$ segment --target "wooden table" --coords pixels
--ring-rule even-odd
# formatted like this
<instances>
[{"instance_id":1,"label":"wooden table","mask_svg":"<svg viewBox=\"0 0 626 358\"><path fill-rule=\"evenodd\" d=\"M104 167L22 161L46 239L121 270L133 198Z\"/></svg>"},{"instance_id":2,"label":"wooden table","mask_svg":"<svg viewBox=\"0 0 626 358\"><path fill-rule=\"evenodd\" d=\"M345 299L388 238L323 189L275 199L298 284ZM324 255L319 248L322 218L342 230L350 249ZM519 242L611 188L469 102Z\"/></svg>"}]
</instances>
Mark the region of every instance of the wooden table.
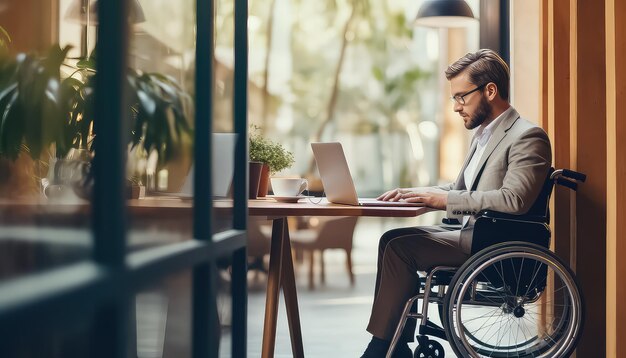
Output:
<instances>
[{"instance_id":1,"label":"wooden table","mask_svg":"<svg viewBox=\"0 0 626 358\"><path fill-rule=\"evenodd\" d=\"M249 216L265 216L273 221L270 254L270 264L268 278L264 325L262 352L262 358L274 357L274 353L280 288L282 287L284 296L292 348L293 357L304 357L296 288L289 236L287 217L292 216L359 216L382 217L415 217L430 210L422 207L395 207L391 206L379 207L364 207L333 204L325 201L316 204L304 199L297 203L277 203L271 200L249 200Z\"/></svg>"}]
</instances>

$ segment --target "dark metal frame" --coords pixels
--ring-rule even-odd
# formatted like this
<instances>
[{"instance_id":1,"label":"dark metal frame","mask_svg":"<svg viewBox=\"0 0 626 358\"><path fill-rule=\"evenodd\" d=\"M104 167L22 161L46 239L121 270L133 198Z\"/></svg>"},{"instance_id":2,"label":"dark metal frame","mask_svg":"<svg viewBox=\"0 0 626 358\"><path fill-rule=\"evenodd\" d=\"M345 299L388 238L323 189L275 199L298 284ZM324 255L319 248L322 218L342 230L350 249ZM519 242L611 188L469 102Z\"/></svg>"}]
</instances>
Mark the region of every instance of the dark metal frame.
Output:
<instances>
[{"instance_id":1,"label":"dark metal frame","mask_svg":"<svg viewBox=\"0 0 626 358\"><path fill-rule=\"evenodd\" d=\"M97 155L93 209L94 260L26 276L0 285L0 337L6 338L10 332L23 332L61 330L72 322L83 322L94 313L95 322L90 353L95 357L128 357L129 335L128 322L132 321L131 300L141 288L160 281L168 275L187 269L193 269L193 318L192 349L194 358L218 356L220 334L216 305L215 258L233 256L233 305L232 357L246 357L246 337L247 293L246 289L247 161L247 0L235 0L235 87L233 105L235 128L238 138L235 157L233 229L212 234L212 202L205 199L211 197L211 154L211 146L215 0L197 0L196 90L195 149L195 184L193 240L126 254L126 208L124 196L124 186L126 151L124 133L125 98L123 94L128 44L127 0L99 1L99 52L96 106L98 129L98 145L102 148Z\"/></svg>"},{"instance_id":2,"label":"dark metal frame","mask_svg":"<svg viewBox=\"0 0 626 358\"><path fill-rule=\"evenodd\" d=\"M510 65L510 0L480 0L480 48L488 48L498 52L505 62Z\"/></svg>"}]
</instances>

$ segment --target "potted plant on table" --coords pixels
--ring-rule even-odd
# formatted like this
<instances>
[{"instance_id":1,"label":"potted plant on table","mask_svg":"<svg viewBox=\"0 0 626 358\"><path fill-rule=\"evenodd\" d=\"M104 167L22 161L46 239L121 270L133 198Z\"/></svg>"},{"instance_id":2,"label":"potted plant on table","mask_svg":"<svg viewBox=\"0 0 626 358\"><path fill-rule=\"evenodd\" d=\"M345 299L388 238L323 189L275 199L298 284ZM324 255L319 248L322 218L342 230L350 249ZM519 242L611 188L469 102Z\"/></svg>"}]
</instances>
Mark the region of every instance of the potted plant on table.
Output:
<instances>
[{"instance_id":1,"label":"potted plant on table","mask_svg":"<svg viewBox=\"0 0 626 358\"><path fill-rule=\"evenodd\" d=\"M250 134L249 143L249 158L251 162L259 162L263 163L260 174L259 187L257 197L264 197L268 194L269 176L274 174L280 171L291 167L294 162L294 157L292 153L286 149L280 144L263 137L255 132Z\"/></svg>"}]
</instances>

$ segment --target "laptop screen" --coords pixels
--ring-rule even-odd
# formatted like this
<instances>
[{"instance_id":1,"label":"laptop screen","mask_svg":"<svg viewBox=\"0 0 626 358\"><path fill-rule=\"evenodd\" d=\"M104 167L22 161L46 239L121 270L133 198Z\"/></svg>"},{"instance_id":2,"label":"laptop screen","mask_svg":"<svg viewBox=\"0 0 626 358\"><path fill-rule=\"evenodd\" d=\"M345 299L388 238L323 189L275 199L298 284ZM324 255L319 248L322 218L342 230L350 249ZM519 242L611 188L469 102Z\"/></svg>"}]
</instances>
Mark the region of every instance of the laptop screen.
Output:
<instances>
[{"instance_id":1,"label":"laptop screen","mask_svg":"<svg viewBox=\"0 0 626 358\"><path fill-rule=\"evenodd\" d=\"M212 178L213 182L212 189L214 197L228 197L234 171L234 153L237 136L237 133L213 133L212 140ZM180 191L181 196L193 197L194 172L194 166L192 165Z\"/></svg>"},{"instance_id":2,"label":"laptop screen","mask_svg":"<svg viewBox=\"0 0 626 358\"><path fill-rule=\"evenodd\" d=\"M337 142L332 142L328 143L311 143L312 148L326 195L329 201L335 203L353 205L359 205L359 202L355 187L341 143Z\"/></svg>"}]
</instances>

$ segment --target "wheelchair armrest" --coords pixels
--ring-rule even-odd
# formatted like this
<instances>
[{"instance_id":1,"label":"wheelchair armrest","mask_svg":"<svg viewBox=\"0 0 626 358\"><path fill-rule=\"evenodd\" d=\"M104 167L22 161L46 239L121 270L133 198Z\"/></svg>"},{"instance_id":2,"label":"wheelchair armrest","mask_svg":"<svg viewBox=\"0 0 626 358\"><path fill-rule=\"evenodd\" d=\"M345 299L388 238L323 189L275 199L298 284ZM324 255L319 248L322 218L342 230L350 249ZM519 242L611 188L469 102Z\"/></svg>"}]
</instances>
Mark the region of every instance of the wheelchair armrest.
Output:
<instances>
[{"instance_id":1,"label":"wheelchair armrest","mask_svg":"<svg viewBox=\"0 0 626 358\"><path fill-rule=\"evenodd\" d=\"M539 223L546 223L546 217L538 215L517 215L488 210L484 210L476 214L475 218L477 219L481 218L501 220L516 221L520 222Z\"/></svg>"},{"instance_id":2,"label":"wheelchair armrest","mask_svg":"<svg viewBox=\"0 0 626 358\"><path fill-rule=\"evenodd\" d=\"M486 210L480 212L475 216L476 220L473 229L473 238L472 242L471 253L474 254L492 245L506 241L520 241L533 243L548 248L551 234L549 227L544 216L534 215L517 215L509 214L493 211Z\"/></svg>"},{"instance_id":3,"label":"wheelchair armrest","mask_svg":"<svg viewBox=\"0 0 626 358\"><path fill-rule=\"evenodd\" d=\"M483 218L490 219L494 219L516 221L536 223L542 223L546 222L546 218L544 216L532 215L517 215L488 210L484 210L475 215L475 219ZM442 223L446 225L459 225L461 224L459 220L451 218L443 218Z\"/></svg>"},{"instance_id":4,"label":"wheelchair armrest","mask_svg":"<svg viewBox=\"0 0 626 358\"><path fill-rule=\"evenodd\" d=\"M461 224L459 220L452 218L443 218L442 221L443 224L448 225L459 225Z\"/></svg>"}]
</instances>

